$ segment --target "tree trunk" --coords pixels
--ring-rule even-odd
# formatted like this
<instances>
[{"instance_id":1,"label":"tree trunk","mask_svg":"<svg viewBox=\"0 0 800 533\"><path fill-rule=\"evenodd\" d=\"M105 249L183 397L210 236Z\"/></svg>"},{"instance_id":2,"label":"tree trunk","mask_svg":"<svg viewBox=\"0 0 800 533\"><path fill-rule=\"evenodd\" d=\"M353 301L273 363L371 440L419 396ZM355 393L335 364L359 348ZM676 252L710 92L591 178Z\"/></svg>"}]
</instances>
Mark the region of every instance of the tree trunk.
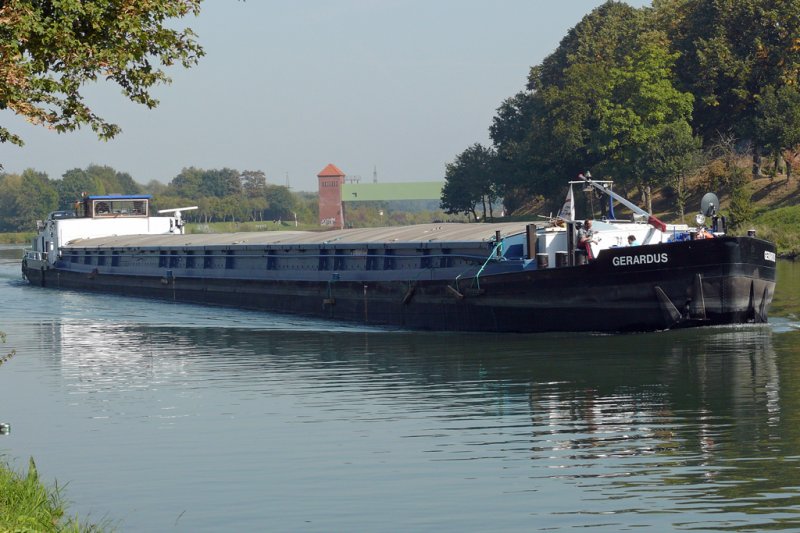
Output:
<instances>
[{"instance_id":1,"label":"tree trunk","mask_svg":"<svg viewBox=\"0 0 800 533\"><path fill-rule=\"evenodd\" d=\"M752 162L752 177L754 180L758 178L761 172L762 157L761 156L761 148L757 145L753 145Z\"/></svg>"}]
</instances>

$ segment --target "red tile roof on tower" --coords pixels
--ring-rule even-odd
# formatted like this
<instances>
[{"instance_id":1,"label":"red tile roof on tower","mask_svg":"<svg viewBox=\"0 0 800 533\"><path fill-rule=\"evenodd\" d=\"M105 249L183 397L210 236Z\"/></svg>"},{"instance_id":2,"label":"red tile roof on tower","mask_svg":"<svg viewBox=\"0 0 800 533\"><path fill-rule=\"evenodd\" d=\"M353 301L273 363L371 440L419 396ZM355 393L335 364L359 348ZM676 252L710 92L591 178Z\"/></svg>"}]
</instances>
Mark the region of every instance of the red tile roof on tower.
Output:
<instances>
[{"instance_id":1,"label":"red tile roof on tower","mask_svg":"<svg viewBox=\"0 0 800 533\"><path fill-rule=\"evenodd\" d=\"M321 177L333 177L346 176L339 168L332 164L329 164L316 176Z\"/></svg>"}]
</instances>

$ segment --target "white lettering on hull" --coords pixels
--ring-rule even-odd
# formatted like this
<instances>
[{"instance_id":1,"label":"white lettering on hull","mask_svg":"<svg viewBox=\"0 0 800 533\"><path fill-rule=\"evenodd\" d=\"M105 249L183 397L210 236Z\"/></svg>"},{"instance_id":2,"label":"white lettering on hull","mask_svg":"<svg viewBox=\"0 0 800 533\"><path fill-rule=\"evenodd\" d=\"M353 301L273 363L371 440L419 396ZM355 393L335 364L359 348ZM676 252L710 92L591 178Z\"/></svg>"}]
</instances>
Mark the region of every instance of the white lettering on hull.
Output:
<instances>
[{"instance_id":1,"label":"white lettering on hull","mask_svg":"<svg viewBox=\"0 0 800 533\"><path fill-rule=\"evenodd\" d=\"M612 258L612 264L617 267L622 266L640 265L659 264L664 264L668 262L669 258L666 252L650 254L642 254L627 256L620 256Z\"/></svg>"}]
</instances>

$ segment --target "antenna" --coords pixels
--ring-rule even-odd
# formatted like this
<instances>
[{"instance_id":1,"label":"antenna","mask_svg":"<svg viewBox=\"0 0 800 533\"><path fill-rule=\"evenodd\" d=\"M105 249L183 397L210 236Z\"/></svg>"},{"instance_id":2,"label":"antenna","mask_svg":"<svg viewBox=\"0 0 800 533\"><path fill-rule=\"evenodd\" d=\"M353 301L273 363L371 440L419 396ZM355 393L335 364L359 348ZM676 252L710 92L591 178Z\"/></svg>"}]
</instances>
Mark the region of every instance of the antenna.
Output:
<instances>
[{"instance_id":1,"label":"antenna","mask_svg":"<svg viewBox=\"0 0 800 533\"><path fill-rule=\"evenodd\" d=\"M290 189L289 173L287 171L285 174L286 188L289 189Z\"/></svg>"},{"instance_id":2,"label":"antenna","mask_svg":"<svg viewBox=\"0 0 800 533\"><path fill-rule=\"evenodd\" d=\"M377 170L376 166L374 166L373 173L373 183L377 183L378 181L377 174Z\"/></svg>"}]
</instances>

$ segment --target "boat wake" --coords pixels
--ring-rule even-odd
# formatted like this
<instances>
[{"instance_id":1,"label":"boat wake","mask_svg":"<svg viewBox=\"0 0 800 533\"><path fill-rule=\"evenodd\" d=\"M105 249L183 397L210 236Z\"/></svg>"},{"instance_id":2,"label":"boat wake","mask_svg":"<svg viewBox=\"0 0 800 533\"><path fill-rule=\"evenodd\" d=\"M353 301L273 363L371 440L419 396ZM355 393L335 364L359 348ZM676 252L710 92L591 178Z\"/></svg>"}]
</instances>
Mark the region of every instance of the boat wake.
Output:
<instances>
[{"instance_id":1,"label":"boat wake","mask_svg":"<svg viewBox=\"0 0 800 533\"><path fill-rule=\"evenodd\" d=\"M790 316L769 317L769 323L774 333L783 333L795 331L800 331L800 319L794 315L788 315Z\"/></svg>"}]
</instances>

